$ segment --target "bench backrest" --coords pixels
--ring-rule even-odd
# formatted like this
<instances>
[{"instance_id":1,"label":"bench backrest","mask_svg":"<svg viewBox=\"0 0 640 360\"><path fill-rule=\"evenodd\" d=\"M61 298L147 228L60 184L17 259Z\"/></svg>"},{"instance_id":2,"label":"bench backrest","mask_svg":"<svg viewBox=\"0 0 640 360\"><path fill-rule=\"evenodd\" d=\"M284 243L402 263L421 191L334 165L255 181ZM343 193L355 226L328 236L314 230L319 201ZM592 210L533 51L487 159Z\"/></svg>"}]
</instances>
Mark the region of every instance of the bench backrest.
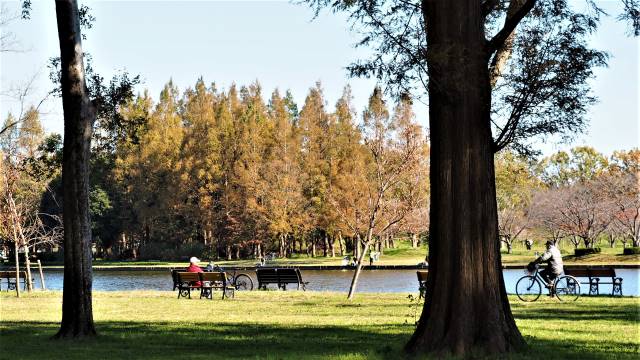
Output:
<instances>
[{"instance_id":1,"label":"bench backrest","mask_svg":"<svg viewBox=\"0 0 640 360\"><path fill-rule=\"evenodd\" d=\"M276 269L277 274L280 282L285 283L296 283L301 282L301 276L299 270L299 269L282 268L280 269Z\"/></svg>"},{"instance_id":2,"label":"bench backrest","mask_svg":"<svg viewBox=\"0 0 640 360\"><path fill-rule=\"evenodd\" d=\"M256 271L257 277L259 282L276 283L278 282L278 278L277 273L275 268L257 268Z\"/></svg>"},{"instance_id":3,"label":"bench backrest","mask_svg":"<svg viewBox=\"0 0 640 360\"><path fill-rule=\"evenodd\" d=\"M200 277L199 274L201 273L187 272L179 272L177 273L179 281L180 282L195 282L200 281Z\"/></svg>"},{"instance_id":4,"label":"bench backrest","mask_svg":"<svg viewBox=\"0 0 640 360\"><path fill-rule=\"evenodd\" d=\"M0 278L15 279L16 275L16 272L14 271L0 271ZM20 270L19 275L21 279L25 279L26 277L26 271L21 271Z\"/></svg>"},{"instance_id":5,"label":"bench backrest","mask_svg":"<svg viewBox=\"0 0 640 360\"><path fill-rule=\"evenodd\" d=\"M428 274L428 270L419 270L421 271L417 271L417 277L419 282L426 282L427 280Z\"/></svg>"},{"instance_id":6,"label":"bench backrest","mask_svg":"<svg viewBox=\"0 0 640 360\"><path fill-rule=\"evenodd\" d=\"M256 272L259 283L298 283L302 282L300 270L296 268L257 268Z\"/></svg>"},{"instance_id":7,"label":"bench backrest","mask_svg":"<svg viewBox=\"0 0 640 360\"><path fill-rule=\"evenodd\" d=\"M612 268L565 268L564 271L565 275L568 275L576 277L587 277L591 278L596 277L615 277L615 270Z\"/></svg>"},{"instance_id":8,"label":"bench backrest","mask_svg":"<svg viewBox=\"0 0 640 360\"><path fill-rule=\"evenodd\" d=\"M219 282L225 283L225 285L228 281L224 272L202 272L204 273L199 273L201 282L202 281Z\"/></svg>"},{"instance_id":9,"label":"bench backrest","mask_svg":"<svg viewBox=\"0 0 640 360\"><path fill-rule=\"evenodd\" d=\"M597 268L593 268L588 270L591 277L615 277L615 270L612 268L601 268L595 269Z\"/></svg>"},{"instance_id":10,"label":"bench backrest","mask_svg":"<svg viewBox=\"0 0 640 360\"><path fill-rule=\"evenodd\" d=\"M586 268L581 268L569 269L565 268L564 271L565 275L568 275L576 277L589 277L589 270Z\"/></svg>"}]
</instances>

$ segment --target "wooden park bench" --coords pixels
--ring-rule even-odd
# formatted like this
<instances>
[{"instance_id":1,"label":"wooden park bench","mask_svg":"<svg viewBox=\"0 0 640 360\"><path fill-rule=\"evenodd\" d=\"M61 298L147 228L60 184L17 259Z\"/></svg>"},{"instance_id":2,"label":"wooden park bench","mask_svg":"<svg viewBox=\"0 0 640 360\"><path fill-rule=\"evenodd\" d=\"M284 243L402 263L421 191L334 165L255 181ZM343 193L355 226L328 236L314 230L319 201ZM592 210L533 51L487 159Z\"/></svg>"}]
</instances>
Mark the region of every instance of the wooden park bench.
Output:
<instances>
[{"instance_id":1,"label":"wooden park bench","mask_svg":"<svg viewBox=\"0 0 640 360\"><path fill-rule=\"evenodd\" d=\"M201 285L201 291L200 298L205 297L213 300L213 290L221 290L222 294L222 299L229 296L233 298L235 294L235 287L231 284L230 284L225 272L205 272L203 273L199 273L200 277Z\"/></svg>"},{"instance_id":2,"label":"wooden park bench","mask_svg":"<svg viewBox=\"0 0 640 360\"><path fill-rule=\"evenodd\" d=\"M305 292L307 282L302 281L302 277L299 268L257 268L256 273L258 281L258 288L266 290L267 285L271 284L275 284L283 290L286 290L287 284L296 284L298 289L302 288Z\"/></svg>"},{"instance_id":3,"label":"wooden park bench","mask_svg":"<svg viewBox=\"0 0 640 360\"><path fill-rule=\"evenodd\" d=\"M612 284L612 291L611 295L618 295L622 296L622 278L616 276L614 268L568 268L564 270L565 275L569 275L578 278L587 278L588 282L581 282L589 286L589 295L599 295L599 284Z\"/></svg>"},{"instance_id":4,"label":"wooden park bench","mask_svg":"<svg viewBox=\"0 0 640 360\"><path fill-rule=\"evenodd\" d=\"M176 272L177 278L177 286L174 287L178 290L178 298L182 297L186 297L191 298L191 290L195 289L200 290L202 286L199 273L191 272L181 272Z\"/></svg>"},{"instance_id":5,"label":"wooden park bench","mask_svg":"<svg viewBox=\"0 0 640 360\"><path fill-rule=\"evenodd\" d=\"M16 289L16 271L0 271L0 291L2 288L2 280L6 280L7 287L7 291ZM23 289L27 290L26 289L26 271L20 271L19 277L23 285ZM33 278L32 281L33 284Z\"/></svg>"},{"instance_id":6,"label":"wooden park bench","mask_svg":"<svg viewBox=\"0 0 640 360\"><path fill-rule=\"evenodd\" d=\"M426 285L428 274L428 270L421 270L417 271L417 276L419 284L419 289L420 293L419 298L424 298L426 294Z\"/></svg>"},{"instance_id":7,"label":"wooden park bench","mask_svg":"<svg viewBox=\"0 0 640 360\"><path fill-rule=\"evenodd\" d=\"M174 290L178 289L178 298L183 297L191 298L191 290L200 290L200 298L204 297L206 298L213 299L213 290L222 290L222 298L229 297L234 297L235 287L230 284L225 272L206 272L202 273L186 272L176 270L172 270L171 272L174 283Z\"/></svg>"}]
</instances>

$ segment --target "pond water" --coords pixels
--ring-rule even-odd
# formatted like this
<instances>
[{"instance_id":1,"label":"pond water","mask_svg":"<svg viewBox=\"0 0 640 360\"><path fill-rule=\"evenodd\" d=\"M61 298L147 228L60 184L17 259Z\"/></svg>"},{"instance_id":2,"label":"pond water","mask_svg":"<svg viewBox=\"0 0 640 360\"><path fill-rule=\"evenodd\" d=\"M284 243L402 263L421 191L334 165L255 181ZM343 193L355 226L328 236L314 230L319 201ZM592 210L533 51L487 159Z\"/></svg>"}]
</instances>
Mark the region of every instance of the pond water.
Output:
<instances>
[{"instance_id":1,"label":"pond water","mask_svg":"<svg viewBox=\"0 0 640 360\"><path fill-rule=\"evenodd\" d=\"M172 282L169 270L159 270L157 271L94 271L93 289L101 291L140 290L172 290ZM417 292L418 284L415 270L367 270L362 272L358 285L358 292L402 292L406 293ZM333 291L344 292L348 291L353 272L352 270L301 270L304 280L309 282L306 290L317 291ZM640 274L640 269L616 269L616 275L623 278L623 295L640 296L639 286ZM61 290L63 285L63 271L45 271L46 287L51 290ZM508 293L514 293L517 280L525 274L523 269L504 270L505 285ZM600 285L600 294L611 294L611 285ZM257 287L257 280L254 271L238 271L250 275ZM40 278L36 271L34 275L36 289L40 287ZM588 293L588 285L583 284L580 289L583 294Z\"/></svg>"}]
</instances>

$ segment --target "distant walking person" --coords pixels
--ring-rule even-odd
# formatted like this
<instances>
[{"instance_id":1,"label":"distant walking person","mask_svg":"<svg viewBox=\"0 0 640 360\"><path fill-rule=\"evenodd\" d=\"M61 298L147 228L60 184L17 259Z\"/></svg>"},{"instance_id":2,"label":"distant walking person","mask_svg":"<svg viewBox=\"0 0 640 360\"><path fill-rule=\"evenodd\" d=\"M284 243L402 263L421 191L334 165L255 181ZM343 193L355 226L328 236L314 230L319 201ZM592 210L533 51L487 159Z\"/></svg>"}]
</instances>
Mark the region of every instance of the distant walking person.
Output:
<instances>
[{"instance_id":1,"label":"distant walking person","mask_svg":"<svg viewBox=\"0 0 640 360\"><path fill-rule=\"evenodd\" d=\"M533 243L533 241L529 239L526 239L524 242L527 250L531 250Z\"/></svg>"},{"instance_id":2,"label":"distant walking person","mask_svg":"<svg viewBox=\"0 0 640 360\"><path fill-rule=\"evenodd\" d=\"M369 256L370 260L370 266L372 266L375 261L376 263L379 259L379 255L380 253L375 251L371 251Z\"/></svg>"}]
</instances>

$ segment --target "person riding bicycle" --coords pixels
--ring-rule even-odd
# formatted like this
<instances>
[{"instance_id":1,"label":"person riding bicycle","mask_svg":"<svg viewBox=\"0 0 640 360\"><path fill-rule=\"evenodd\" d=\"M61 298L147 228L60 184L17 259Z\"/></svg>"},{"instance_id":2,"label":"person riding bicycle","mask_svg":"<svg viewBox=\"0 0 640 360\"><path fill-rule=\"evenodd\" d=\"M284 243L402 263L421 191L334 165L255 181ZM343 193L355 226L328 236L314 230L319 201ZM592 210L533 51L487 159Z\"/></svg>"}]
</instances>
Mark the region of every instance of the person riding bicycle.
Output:
<instances>
[{"instance_id":1,"label":"person riding bicycle","mask_svg":"<svg viewBox=\"0 0 640 360\"><path fill-rule=\"evenodd\" d=\"M555 243L551 241L545 242L546 251L534 261L528 264L527 268L531 271L535 268L536 264L546 262L547 264L546 268L540 271L539 273L546 283L547 287L550 287L554 280L563 273L563 263L560 251L555 245Z\"/></svg>"}]
</instances>

